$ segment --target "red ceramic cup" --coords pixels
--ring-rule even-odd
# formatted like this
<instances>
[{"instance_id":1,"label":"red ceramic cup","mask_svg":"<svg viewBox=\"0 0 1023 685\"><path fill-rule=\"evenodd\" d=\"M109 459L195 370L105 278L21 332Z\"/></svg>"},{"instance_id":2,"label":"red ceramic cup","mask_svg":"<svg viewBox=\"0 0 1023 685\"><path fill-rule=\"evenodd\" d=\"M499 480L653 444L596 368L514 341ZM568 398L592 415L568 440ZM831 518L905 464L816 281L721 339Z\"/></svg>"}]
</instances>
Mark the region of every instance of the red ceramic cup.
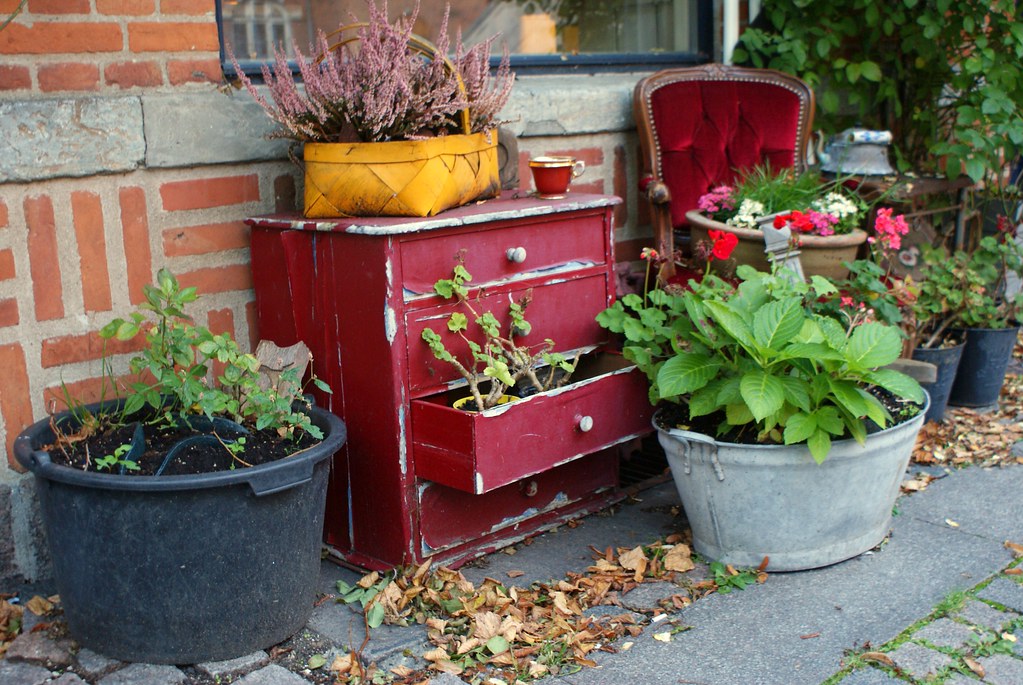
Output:
<instances>
[{"instance_id":1,"label":"red ceramic cup","mask_svg":"<svg viewBox=\"0 0 1023 685\"><path fill-rule=\"evenodd\" d=\"M571 180L581 175L585 169L585 162L567 156L543 156L532 158L529 163L538 197L550 199L563 197L567 192Z\"/></svg>"}]
</instances>

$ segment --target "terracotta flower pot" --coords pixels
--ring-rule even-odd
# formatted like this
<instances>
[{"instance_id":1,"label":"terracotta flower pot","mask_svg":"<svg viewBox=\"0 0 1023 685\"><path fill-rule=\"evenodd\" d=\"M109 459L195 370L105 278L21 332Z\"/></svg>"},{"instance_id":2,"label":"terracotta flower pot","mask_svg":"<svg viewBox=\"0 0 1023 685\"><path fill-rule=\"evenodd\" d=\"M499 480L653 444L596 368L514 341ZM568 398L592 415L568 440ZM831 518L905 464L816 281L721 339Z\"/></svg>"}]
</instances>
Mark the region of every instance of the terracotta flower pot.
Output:
<instances>
[{"instance_id":1,"label":"terracotta flower pot","mask_svg":"<svg viewBox=\"0 0 1023 685\"><path fill-rule=\"evenodd\" d=\"M846 278L850 273L842 263L855 260L860 247L867 239L866 232L856 229L850 233L830 236L800 235L800 258L805 276L820 275L834 280ZM709 240L708 230L721 230L736 235L740 241L730 256L739 264L748 264L762 271L771 269L764 248L764 236L759 230L741 229L710 219L700 212L693 210L686 213L690 226L692 243Z\"/></svg>"}]
</instances>

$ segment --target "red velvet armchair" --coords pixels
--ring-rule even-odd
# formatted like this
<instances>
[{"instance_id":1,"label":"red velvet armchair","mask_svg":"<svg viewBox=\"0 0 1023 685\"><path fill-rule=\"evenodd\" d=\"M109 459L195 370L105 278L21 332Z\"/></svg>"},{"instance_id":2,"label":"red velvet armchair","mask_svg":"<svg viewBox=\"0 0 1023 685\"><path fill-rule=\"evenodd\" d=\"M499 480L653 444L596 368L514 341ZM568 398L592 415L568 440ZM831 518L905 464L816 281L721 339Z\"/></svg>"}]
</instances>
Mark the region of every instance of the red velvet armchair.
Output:
<instances>
[{"instance_id":1,"label":"red velvet armchair","mask_svg":"<svg viewBox=\"0 0 1023 685\"><path fill-rule=\"evenodd\" d=\"M697 207L697 199L715 185L732 182L740 171L767 162L773 169L792 168L803 169L814 112L814 94L805 81L777 71L710 64L702 66L663 70L640 80L634 91L634 112L642 150L641 194L650 201L657 248L663 256L673 254L676 230L685 241L689 237L685 213ZM674 268L670 260L661 276L669 276Z\"/></svg>"}]
</instances>

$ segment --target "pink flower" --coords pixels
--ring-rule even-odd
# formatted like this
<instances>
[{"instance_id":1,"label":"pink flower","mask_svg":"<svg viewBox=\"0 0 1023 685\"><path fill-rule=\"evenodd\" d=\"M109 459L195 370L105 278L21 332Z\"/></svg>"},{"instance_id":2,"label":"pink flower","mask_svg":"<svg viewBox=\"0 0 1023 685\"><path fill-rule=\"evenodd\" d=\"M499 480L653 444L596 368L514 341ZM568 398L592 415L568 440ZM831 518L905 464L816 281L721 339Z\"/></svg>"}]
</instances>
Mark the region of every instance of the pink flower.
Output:
<instances>
[{"instance_id":1,"label":"pink flower","mask_svg":"<svg viewBox=\"0 0 1023 685\"><path fill-rule=\"evenodd\" d=\"M854 307L855 303L852 297L846 296L842 296L840 299L840 303L842 307Z\"/></svg>"},{"instance_id":2,"label":"pink flower","mask_svg":"<svg viewBox=\"0 0 1023 685\"><path fill-rule=\"evenodd\" d=\"M733 188L726 185L721 185L711 189L711 191L699 197L697 202L697 206L699 210L711 215L724 210L731 210L735 208L735 200L733 196Z\"/></svg>"},{"instance_id":3,"label":"pink flower","mask_svg":"<svg viewBox=\"0 0 1023 685\"><path fill-rule=\"evenodd\" d=\"M901 248L901 240L910 230L903 214L898 215L893 219L891 215L893 210L889 208L878 209L874 228L876 237L867 238L870 243L880 242L882 249L896 251Z\"/></svg>"}]
</instances>

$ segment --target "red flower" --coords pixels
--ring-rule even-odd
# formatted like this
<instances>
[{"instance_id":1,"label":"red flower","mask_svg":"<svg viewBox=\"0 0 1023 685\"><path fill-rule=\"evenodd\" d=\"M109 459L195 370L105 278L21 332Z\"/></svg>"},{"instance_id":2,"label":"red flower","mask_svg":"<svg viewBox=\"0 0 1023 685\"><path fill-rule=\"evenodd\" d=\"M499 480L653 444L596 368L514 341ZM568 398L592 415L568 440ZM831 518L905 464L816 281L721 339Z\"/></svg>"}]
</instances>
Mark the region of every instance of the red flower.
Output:
<instances>
[{"instance_id":1,"label":"red flower","mask_svg":"<svg viewBox=\"0 0 1023 685\"><path fill-rule=\"evenodd\" d=\"M813 232L815 228L810 216L800 211L794 211L788 214L777 215L773 222L774 228L779 229L788 224L797 232L808 233Z\"/></svg>"},{"instance_id":2,"label":"red flower","mask_svg":"<svg viewBox=\"0 0 1023 685\"><path fill-rule=\"evenodd\" d=\"M738 243L738 237L734 234L729 232L717 230L709 230L708 235L713 242L711 253L714 258L721 260L727 260L731 255Z\"/></svg>"}]
</instances>

